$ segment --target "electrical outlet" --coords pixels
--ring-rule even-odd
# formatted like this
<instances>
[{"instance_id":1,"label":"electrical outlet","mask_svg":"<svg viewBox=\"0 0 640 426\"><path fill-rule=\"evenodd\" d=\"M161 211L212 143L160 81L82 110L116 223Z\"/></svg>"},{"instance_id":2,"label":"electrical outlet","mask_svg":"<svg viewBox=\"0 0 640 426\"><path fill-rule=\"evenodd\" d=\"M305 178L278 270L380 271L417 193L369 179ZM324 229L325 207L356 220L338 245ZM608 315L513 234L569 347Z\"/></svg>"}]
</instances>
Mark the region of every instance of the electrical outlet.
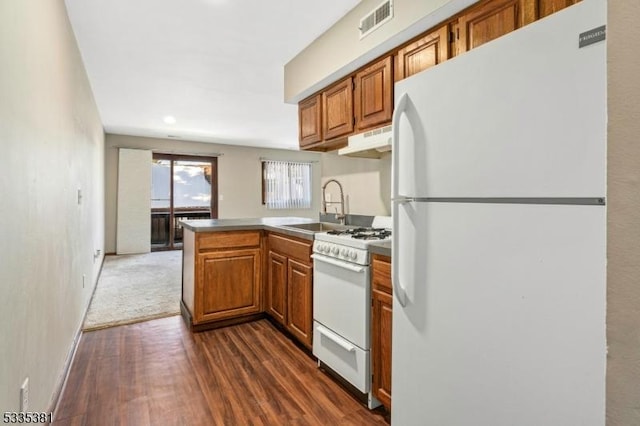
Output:
<instances>
[{"instance_id":1,"label":"electrical outlet","mask_svg":"<svg viewBox=\"0 0 640 426\"><path fill-rule=\"evenodd\" d=\"M29 401L29 378L27 377L24 381L20 389L20 412L26 412L28 411Z\"/></svg>"},{"instance_id":2,"label":"electrical outlet","mask_svg":"<svg viewBox=\"0 0 640 426\"><path fill-rule=\"evenodd\" d=\"M223 201L224 199L224 198L223 194L219 194L219 201Z\"/></svg>"}]
</instances>

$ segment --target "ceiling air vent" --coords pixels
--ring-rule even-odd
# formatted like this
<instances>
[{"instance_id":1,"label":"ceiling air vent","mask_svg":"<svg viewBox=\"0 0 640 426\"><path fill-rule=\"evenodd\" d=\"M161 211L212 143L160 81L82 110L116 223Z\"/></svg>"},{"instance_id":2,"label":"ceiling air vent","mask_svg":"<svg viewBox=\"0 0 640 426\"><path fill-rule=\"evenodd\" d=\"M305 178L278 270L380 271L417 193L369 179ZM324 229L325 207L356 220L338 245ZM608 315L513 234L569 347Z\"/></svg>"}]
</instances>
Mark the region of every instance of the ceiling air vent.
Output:
<instances>
[{"instance_id":1,"label":"ceiling air vent","mask_svg":"<svg viewBox=\"0 0 640 426\"><path fill-rule=\"evenodd\" d=\"M388 21L393 18L393 0L387 0L380 4L373 10L363 17L360 21L359 32L360 30L360 39L361 39Z\"/></svg>"}]
</instances>

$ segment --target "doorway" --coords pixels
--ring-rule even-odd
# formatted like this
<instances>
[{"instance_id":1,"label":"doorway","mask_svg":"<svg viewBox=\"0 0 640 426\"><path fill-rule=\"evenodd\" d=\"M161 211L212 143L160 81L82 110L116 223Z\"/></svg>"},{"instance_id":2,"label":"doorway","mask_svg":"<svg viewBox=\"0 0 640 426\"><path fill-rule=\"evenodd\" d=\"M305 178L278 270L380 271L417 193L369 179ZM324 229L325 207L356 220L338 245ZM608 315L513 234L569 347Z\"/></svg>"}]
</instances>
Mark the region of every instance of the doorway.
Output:
<instances>
[{"instance_id":1,"label":"doorway","mask_svg":"<svg viewBox=\"0 0 640 426\"><path fill-rule=\"evenodd\" d=\"M217 201L218 186L217 175L217 158L154 153L152 161L151 222L151 251L182 249L183 232L180 220L218 218Z\"/></svg>"}]
</instances>

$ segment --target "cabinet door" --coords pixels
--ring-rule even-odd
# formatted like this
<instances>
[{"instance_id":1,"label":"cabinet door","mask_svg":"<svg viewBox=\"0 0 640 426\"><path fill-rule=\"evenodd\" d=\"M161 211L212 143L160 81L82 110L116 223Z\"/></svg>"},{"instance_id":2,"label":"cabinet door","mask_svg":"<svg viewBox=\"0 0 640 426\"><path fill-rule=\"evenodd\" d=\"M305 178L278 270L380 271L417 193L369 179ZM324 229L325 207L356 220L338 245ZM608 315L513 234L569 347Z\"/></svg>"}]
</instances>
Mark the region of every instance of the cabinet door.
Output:
<instances>
[{"instance_id":1,"label":"cabinet door","mask_svg":"<svg viewBox=\"0 0 640 426\"><path fill-rule=\"evenodd\" d=\"M371 351L373 380L372 387L374 395L387 409L391 409L391 373L392 327L392 305L391 258L374 254L372 264L372 347Z\"/></svg>"},{"instance_id":2,"label":"cabinet door","mask_svg":"<svg viewBox=\"0 0 640 426\"><path fill-rule=\"evenodd\" d=\"M399 50L396 56L396 63L394 71L395 80L398 81L438 64L450 58L449 47L449 26L445 25L428 34Z\"/></svg>"},{"instance_id":3,"label":"cabinet door","mask_svg":"<svg viewBox=\"0 0 640 426\"><path fill-rule=\"evenodd\" d=\"M312 320L312 274L313 270L311 266L290 259L288 260L287 301L288 305L287 314L287 329L298 339L309 348L311 348L313 331Z\"/></svg>"},{"instance_id":4,"label":"cabinet door","mask_svg":"<svg viewBox=\"0 0 640 426\"><path fill-rule=\"evenodd\" d=\"M198 294L196 306L196 317L193 323L198 323L256 313L260 312L260 248L204 253L199 255L197 271L198 275Z\"/></svg>"},{"instance_id":5,"label":"cabinet door","mask_svg":"<svg viewBox=\"0 0 640 426\"><path fill-rule=\"evenodd\" d=\"M355 114L357 129L362 130L389 122L392 118L393 106L393 101L392 58L389 56L357 73L355 77Z\"/></svg>"},{"instance_id":6,"label":"cabinet door","mask_svg":"<svg viewBox=\"0 0 640 426\"><path fill-rule=\"evenodd\" d=\"M286 316L286 301L287 267L287 258L275 252L270 251L268 261L268 274L266 299L266 310L275 320L284 325Z\"/></svg>"},{"instance_id":7,"label":"cabinet door","mask_svg":"<svg viewBox=\"0 0 640 426\"><path fill-rule=\"evenodd\" d=\"M315 143L322 141L321 101L321 95L316 95L299 103L299 145L302 147Z\"/></svg>"},{"instance_id":8,"label":"cabinet door","mask_svg":"<svg viewBox=\"0 0 640 426\"><path fill-rule=\"evenodd\" d=\"M377 290L373 290L372 295L373 299L372 316L372 331L373 335L372 344L372 359L373 381L372 385L374 395L386 408L391 409L391 362L392 340L392 309L393 303L391 295L383 291Z\"/></svg>"},{"instance_id":9,"label":"cabinet door","mask_svg":"<svg viewBox=\"0 0 640 426\"><path fill-rule=\"evenodd\" d=\"M323 130L324 139L327 140L341 136L347 135L353 131L353 84L351 78L347 78L322 93L322 111Z\"/></svg>"},{"instance_id":10,"label":"cabinet door","mask_svg":"<svg viewBox=\"0 0 640 426\"><path fill-rule=\"evenodd\" d=\"M492 1L483 2L462 15L458 20L457 39L457 54L470 50L521 27L525 23L524 12L525 0L490 0ZM526 19L531 21L535 18L528 18Z\"/></svg>"},{"instance_id":11,"label":"cabinet door","mask_svg":"<svg viewBox=\"0 0 640 426\"><path fill-rule=\"evenodd\" d=\"M538 0L538 15L540 19L547 16L576 3L581 0Z\"/></svg>"}]
</instances>

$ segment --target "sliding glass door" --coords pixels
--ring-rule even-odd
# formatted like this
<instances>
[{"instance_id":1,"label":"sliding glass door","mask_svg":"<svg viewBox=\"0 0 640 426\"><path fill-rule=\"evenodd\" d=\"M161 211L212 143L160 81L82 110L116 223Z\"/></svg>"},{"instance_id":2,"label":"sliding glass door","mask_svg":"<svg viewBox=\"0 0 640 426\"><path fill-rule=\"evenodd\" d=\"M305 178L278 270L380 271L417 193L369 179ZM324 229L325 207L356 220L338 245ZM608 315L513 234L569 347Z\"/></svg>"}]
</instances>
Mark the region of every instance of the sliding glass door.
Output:
<instances>
[{"instance_id":1,"label":"sliding glass door","mask_svg":"<svg viewBox=\"0 0 640 426\"><path fill-rule=\"evenodd\" d=\"M152 169L151 222L151 244L152 250L165 250L178 249L182 247L182 227L179 220L211 218L217 218L217 157L198 157L163 154L154 154Z\"/></svg>"}]
</instances>

